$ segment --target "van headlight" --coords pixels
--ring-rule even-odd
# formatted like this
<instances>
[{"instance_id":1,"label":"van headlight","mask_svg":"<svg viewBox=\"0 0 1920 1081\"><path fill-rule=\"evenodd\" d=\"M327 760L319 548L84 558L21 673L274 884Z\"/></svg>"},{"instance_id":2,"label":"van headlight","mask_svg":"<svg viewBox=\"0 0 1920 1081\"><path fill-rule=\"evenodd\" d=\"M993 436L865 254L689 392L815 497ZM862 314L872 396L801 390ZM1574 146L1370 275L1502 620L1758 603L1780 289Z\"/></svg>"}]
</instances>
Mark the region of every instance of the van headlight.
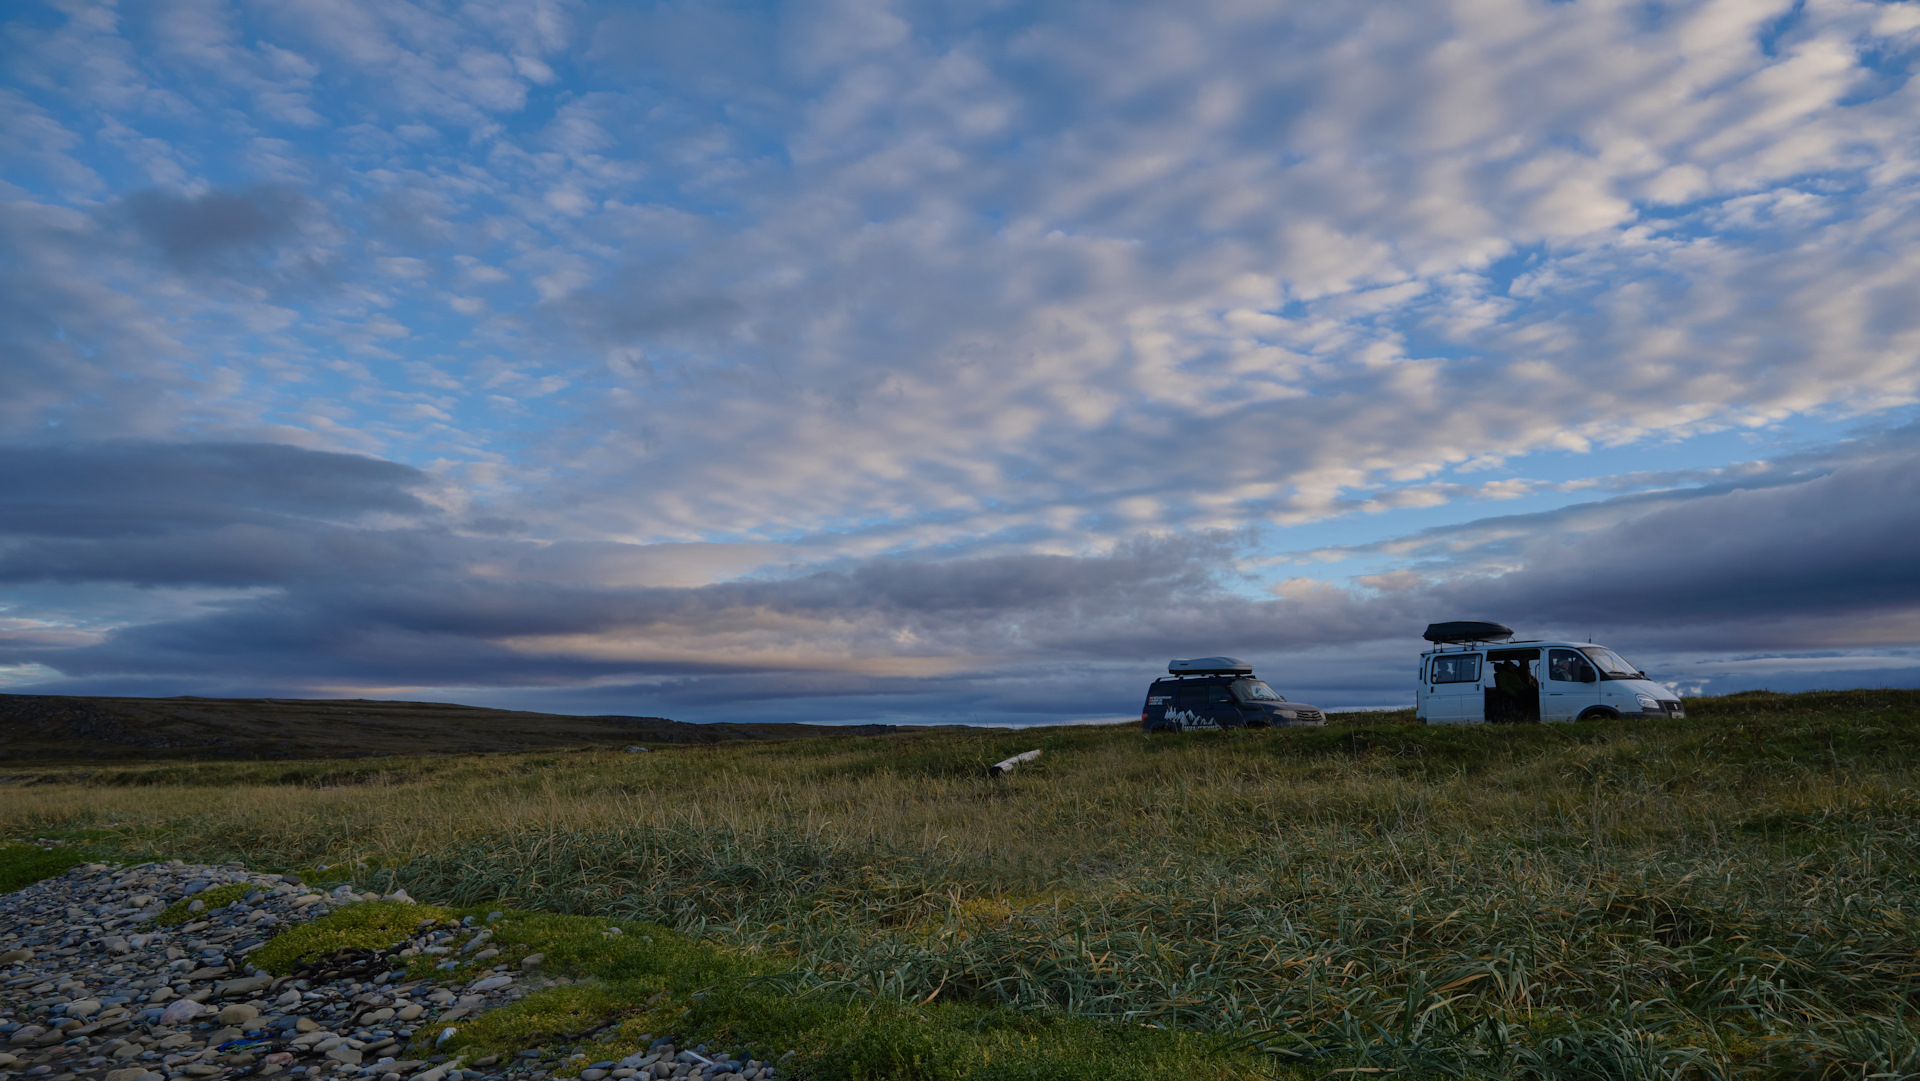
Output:
<instances>
[{"instance_id":1,"label":"van headlight","mask_svg":"<svg viewBox=\"0 0 1920 1081\"><path fill-rule=\"evenodd\" d=\"M1636 694L1636 697L1643 711L1659 711L1660 707L1656 699L1646 694Z\"/></svg>"}]
</instances>

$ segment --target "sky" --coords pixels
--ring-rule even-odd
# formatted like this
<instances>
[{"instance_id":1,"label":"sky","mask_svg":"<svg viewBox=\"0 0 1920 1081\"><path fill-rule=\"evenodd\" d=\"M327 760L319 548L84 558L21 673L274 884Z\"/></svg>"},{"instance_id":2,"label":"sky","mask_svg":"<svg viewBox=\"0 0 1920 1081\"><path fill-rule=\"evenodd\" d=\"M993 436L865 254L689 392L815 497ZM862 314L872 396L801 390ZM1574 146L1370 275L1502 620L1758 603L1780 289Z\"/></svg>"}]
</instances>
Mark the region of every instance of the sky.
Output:
<instances>
[{"instance_id":1,"label":"sky","mask_svg":"<svg viewBox=\"0 0 1920 1081\"><path fill-rule=\"evenodd\" d=\"M1239 655L1286 696L1332 708L1409 706L1427 622L1494 618L1528 637L1591 637L1687 694L1920 684L1920 2L1519 0L774 3L358 0L8 3L0 26L0 689L12 693L396 698L689 720L1034 724L1136 717L1148 682L1175 656Z\"/></svg>"}]
</instances>

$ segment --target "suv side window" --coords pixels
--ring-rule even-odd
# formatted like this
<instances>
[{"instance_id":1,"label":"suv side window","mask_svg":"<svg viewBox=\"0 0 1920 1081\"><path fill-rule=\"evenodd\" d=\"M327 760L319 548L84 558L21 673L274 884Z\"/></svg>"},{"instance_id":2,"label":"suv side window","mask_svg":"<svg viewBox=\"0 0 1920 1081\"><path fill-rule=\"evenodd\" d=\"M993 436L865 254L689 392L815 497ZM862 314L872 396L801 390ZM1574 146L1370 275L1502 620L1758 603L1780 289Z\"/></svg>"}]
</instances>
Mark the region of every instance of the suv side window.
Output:
<instances>
[{"instance_id":1,"label":"suv side window","mask_svg":"<svg viewBox=\"0 0 1920 1081\"><path fill-rule=\"evenodd\" d=\"M1229 688L1223 685L1213 685L1208 688L1207 701L1211 704L1232 704L1234 699Z\"/></svg>"},{"instance_id":2,"label":"suv side window","mask_svg":"<svg viewBox=\"0 0 1920 1081\"><path fill-rule=\"evenodd\" d=\"M1433 657L1431 665L1432 684L1479 682L1480 676L1481 654L1454 654Z\"/></svg>"},{"instance_id":3,"label":"suv side window","mask_svg":"<svg viewBox=\"0 0 1920 1081\"><path fill-rule=\"evenodd\" d=\"M1176 687L1174 694L1174 706L1185 708L1195 707L1204 704L1207 700L1206 687L1197 684L1183 683Z\"/></svg>"}]
</instances>

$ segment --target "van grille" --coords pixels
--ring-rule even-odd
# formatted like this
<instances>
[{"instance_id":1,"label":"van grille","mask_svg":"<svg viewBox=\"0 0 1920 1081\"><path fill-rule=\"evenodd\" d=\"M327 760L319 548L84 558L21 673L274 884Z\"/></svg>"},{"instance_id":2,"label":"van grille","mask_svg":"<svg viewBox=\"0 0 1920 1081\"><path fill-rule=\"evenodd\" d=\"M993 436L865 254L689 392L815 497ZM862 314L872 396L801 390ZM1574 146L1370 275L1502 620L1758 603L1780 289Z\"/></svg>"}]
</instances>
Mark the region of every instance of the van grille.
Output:
<instances>
[{"instance_id":1,"label":"van grille","mask_svg":"<svg viewBox=\"0 0 1920 1081\"><path fill-rule=\"evenodd\" d=\"M1313 709L1298 709L1294 711L1297 721L1308 722L1319 722L1324 721L1324 715L1321 711Z\"/></svg>"}]
</instances>

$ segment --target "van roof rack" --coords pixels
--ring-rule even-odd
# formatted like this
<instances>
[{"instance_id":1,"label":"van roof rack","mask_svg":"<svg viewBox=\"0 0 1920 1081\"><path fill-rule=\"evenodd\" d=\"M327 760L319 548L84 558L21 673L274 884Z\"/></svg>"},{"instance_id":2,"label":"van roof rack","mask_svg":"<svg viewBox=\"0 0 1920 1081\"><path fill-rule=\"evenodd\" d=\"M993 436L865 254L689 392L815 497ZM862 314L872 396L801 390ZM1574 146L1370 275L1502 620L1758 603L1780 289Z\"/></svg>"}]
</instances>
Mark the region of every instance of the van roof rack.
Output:
<instances>
[{"instance_id":1,"label":"van roof rack","mask_svg":"<svg viewBox=\"0 0 1920 1081\"><path fill-rule=\"evenodd\" d=\"M1512 638L1514 633L1510 628L1496 622L1467 620L1433 623L1428 626L1423 636L1425 640L1438 644L1456 644L1480 642L1489 642Z\"/></svg>"}]
</instances>

